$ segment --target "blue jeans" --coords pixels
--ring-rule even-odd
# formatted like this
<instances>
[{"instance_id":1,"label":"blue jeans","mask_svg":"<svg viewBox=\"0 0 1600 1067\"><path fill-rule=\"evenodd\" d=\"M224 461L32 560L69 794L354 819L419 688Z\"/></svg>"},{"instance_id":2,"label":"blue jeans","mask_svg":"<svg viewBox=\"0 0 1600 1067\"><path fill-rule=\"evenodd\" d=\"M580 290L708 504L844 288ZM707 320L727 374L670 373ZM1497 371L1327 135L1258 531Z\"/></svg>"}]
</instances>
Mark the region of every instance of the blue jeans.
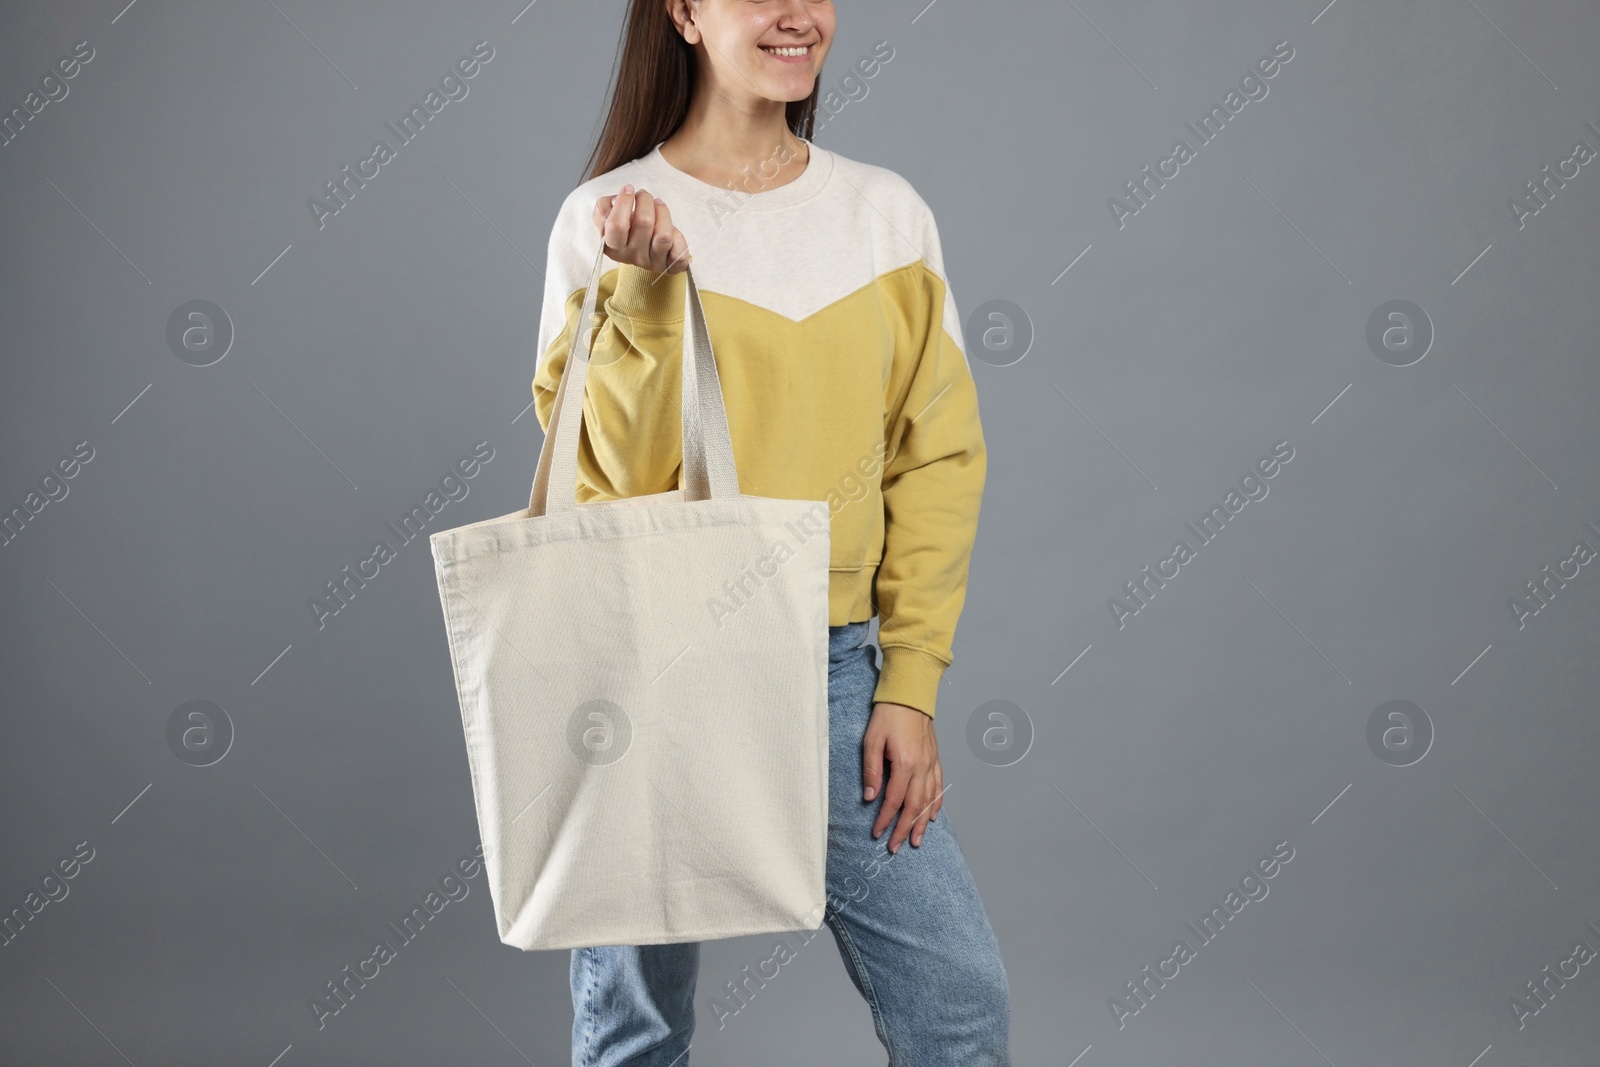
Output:
<instances>
[{"instance_id":1,"label":"blue jeans","mask_svg":"<svg viewBox=\"0 0 1600 1067\"><path fill-rule=\"evenodd\" d=\"M890 1067L1009 1067L1009 986L997 942L945 810L927 826L920 848L906 840L894 855L885 848L900 817L875 841L870 831L884 801L884 790L871 802L862 801L862 748L879 671L867 621L829 628L829 821L826 866L827 909L824 914L851 980L870 1006L877 1036L888 1051ZM699 969L699 942L641 946L604 946L571 950L570 983L574 1009L573 1067L687 1067L695 1025L693 998ZM717 989L719 1019L739 1010L766 982L749 967L734 982L739 997ZM780 936L793 948L815 934L803 931Z\"/></svg>"}]
</instances>

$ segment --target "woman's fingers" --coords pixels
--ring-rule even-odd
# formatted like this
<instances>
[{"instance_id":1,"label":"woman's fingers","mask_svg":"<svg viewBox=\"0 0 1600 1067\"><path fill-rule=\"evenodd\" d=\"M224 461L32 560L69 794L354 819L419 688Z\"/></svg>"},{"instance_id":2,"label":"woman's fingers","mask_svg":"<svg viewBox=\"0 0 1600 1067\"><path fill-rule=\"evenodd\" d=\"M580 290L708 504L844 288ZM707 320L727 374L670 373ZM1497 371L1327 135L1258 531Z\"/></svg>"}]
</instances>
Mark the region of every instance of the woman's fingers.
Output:
<instances>
[{"instance_id":1,"label":"woman's fingers","mask_svg":"<svg viewBox=\"0 0 1600 1067\"><path fill-rule=\"evenodd\" d=\"M625 186L623 210L627 211L622 224L622 246L626 253L626 261L636 265L648 267L647 251L652 234L654 215L654 199L645 191Z\"/></svg>"},{"instance_id":2,"label":"woman's fingers","mask_svg":"<svg viewBox=\"0 0 1600 1067\"><path fill-rule=\"evenodd\" d=\"M686 240L680 231L674 229L674 233L667 270L667 273L672 274L680 273L688 267L692 261L692 255L688 250Z\"/></svg>"},{"instance_id":3,"label":"woman's fingers","mask_svg":"<svg viewBox=\"0 0 1600 1067\"><path fill-rule=\"evenodd\" d=\"M641 189L635 191L632 223L629 235L629 245L634 254L633 263L649 269L656 269L654 247L656 238L655 229L659 213L656 200L648 191Z\"/></svg>"},{"instance_id":4,"label":"woman's fingers","mask_svg":"<svg viewBox=\"0 0 1600 1067\"><path fill-rule=\"evenodd\" d=\"M943 788L942 779L942 768L936 757L927 779L929 787L928 798L922 807L915 809L922 812L922 817L917 820L911 838L913 846L920 847L923 841L927 825L934 821L942 805Z\"/></svg>"},{"instance_id":5,"label":"woman's fingers","mask_svg":"<svg viewBox=\"0 0 1600 1067\"><path fill-rule=\"evenodd\" d=\"M891 844L890 852L897 850L899 842L909 839L914 847L920 847L931 815L939 801L939 792L934 786L934 769L931 765L925 773L917 777L914 784L908 791L904 811Z\"/></svg>"},{"instance_id":6,"label":"woman's fingers","mask_svg":"<svg viewBox=\"0 0 1600 1067\"><path fill-rule=\"evenodd\" d=\"M624 253L621 247L621 237L618 230L623 220L619 217L622 198L620 193L615 195L601 198L596 207L595 218L606 253L614 260L620 260Z\"/></svg>"},{"instance_id":7,"label":"woman's fingers","mask_svg":"<svg viewBox=\"0 0 1600 1067\"><path fill-rule=\"evenodd\" d=\"M607 254L619 262L631 262L633 253L628 246L636 231L633 223L636 199L632 186L625 185L619 193L609 197L602 197L596 207L595 216Z\"/></svg>"},{"instance_id":8,"label":"woman's fingers","mask_svg":"<svg viewBox=\"0 0 1600 1067\"><path fill-rule=\"evenodd\" d=\"M913 707L877 701L863 743L863 777L866 787L863 799L872 800L881 790L884 800L871 829L871 836L877 840L892 822L896 826L887 843L888 851L894 854L907 838L920 848L928 822L934 821L942 805L943 778L936 737L929 719ZM888 785L880 790L885 761L890 764Z\"/></svg>"},{"instance_id":9,"label":"woman's fingers","mask_svg":"<svg viewBox=\"0 0 1600 1067\"><path fill-rule=\"evenodd\" d=\"M654 263L653 248L657 215L655 199L648 191L625 185L612 211L619 216L616 227L623 261L648 269L660 269Z\"/></svg>"},{"instance_id":10,"label":"woman's fingers","mask_svg":"<svg viewBox=\"0 0 1600 1067\"><path fill-rule=\"evenodd\" d=\"M880 733L876 734L869 729L863 743L863 800L870 801L881 793L883 761L886 736ZM881 826L875 825L871 834L875 839L881 832Z\"/></svg>"},{"instance_id":11,"label":"woman's fingers","mask_svg":"<svg viewBox=\"0 0 1600 1067\"><path fill-rule=\"evenodd\" d=\"M678 228L672 223L670 211L666 203L657 201L654 249L659 250L662 261L662 268L666 273L673 274L679 273L688 266L688 256L686 239Z\"/></svg>"},{"instance_id":12,"label":"woman's fingers","mask_svg":"<svg viewBox=\"0 0 1600 1067\"><path fill-rule=\"evenodd\" d=\"M639 214L639 223L648 241L649 252L653 265L658 259L663 268L668 260L673 237L673 227L668 209L665 204L647 193L640 198L641 205L649 204L649 209L647 213L641 210Z\"/></svg>"},{"instance_id":13,"label":"woman's fingers","mask_svg":"<svg viewBox=\"0 0 1600 1067\"><path fill-rule=\"evenodd\" d=\"M873 827L873 835L876 839L891 821L895 821L895 828L886 844L892 854L910 830L910 821L902 813L897 820L896 815L900 813L912 784L912 774L903 761L891 760L889 781L884 791L884 801Z\"/></svg>"},{"instance_id":14,"label":"woman's fingers","mask_svg":"<svg viewBox=\"0 0 1600 1067\"><path fill-rule=\"evenodd\" d=\"M913 802L908 804L908 810L915 815L908 838L914 847L920 847L929 819L929 815L932 810L934 791L930 788L925 790L926 798L920 803Z\"/></svg>"},{"instance_id":15,"label":"woman's fingers","mask_svg":"<svg viewBox=\"0 0 1600 1067\"><path fill-rule=\"evenodd\" d=\"M608 221L615 203L619 199L619 194L608 194L597 199L592 215L592 220L601 234L605 235Z\"/></svg>"},{"instance_id":16,"label":"woman's fingers","mask_svg":"<svg viewBox=\"0 0 1600 1067\"><path fill-rule=\"evenodd\" d=\"M600 232L607 254L614 260L658 272L677 273L686 268L691 259L684 236L672 223L667 205L642 189L636 190L625 184L617 194L598 198L592 218Z\"/></svg>"},{"instance_id":17,"label":"woman's fingers","mask_svg":"<svg viewBox=\"0 0 1600 1067\"><path fill-rule=\"evenodd\" d=\"M638 194L634 218L635 229L639 239L640 258L636 262L659 274L664 273L673 274L681 272L687 265L687 241L672 222L670 211L666 204L642 189Z\"/></svg>"}]
</instances>

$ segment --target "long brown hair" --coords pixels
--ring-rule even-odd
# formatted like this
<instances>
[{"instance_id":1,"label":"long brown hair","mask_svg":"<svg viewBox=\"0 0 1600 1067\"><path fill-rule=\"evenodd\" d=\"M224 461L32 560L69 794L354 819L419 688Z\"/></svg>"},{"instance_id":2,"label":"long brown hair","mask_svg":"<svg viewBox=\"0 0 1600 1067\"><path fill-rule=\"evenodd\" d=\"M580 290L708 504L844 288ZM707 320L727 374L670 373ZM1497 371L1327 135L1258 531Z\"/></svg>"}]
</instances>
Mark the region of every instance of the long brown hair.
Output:
<instances>
[{"instance_id":1,"label":"long brown hair","mask_svg":"<svg viewBox=\"0 0 1600 1067\"><path fill-rule=\"evenodd\" d=\"M676 132L686 117L697 76L697 58L692 46L680 35L666 10L667 0L632 0L618 48L608 115L578 184L641 156ZM809 97L786 104L786 121L791 132L804 139L811 139L821 80L820 76Z\"/></svg>"}]
</instances>

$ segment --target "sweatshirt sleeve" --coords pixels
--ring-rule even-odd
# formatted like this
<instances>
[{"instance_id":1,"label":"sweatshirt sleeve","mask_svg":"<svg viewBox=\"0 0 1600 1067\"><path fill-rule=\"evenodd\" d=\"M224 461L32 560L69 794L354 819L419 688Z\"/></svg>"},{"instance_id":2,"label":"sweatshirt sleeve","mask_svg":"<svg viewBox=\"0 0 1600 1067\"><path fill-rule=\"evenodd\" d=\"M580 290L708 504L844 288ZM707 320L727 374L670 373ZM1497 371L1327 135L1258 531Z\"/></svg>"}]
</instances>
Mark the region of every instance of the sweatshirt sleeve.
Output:
<instances>
[{"instance_id":1,"label":"sweatshirt sleeve","mask_svg":"<svg viewBox=\"0 0 1600 1067\"><path fill-rule=\"evenodd\" d=\"M939 236L933 214L918 197L922 215L922 271L915 306L906 309L885 398L885 430L888 458L882 481L885 516L885 545L875 582L883 665L873 699L916 707L932 718L942 674L951 663L953 635L963 606L986 474L987 453L980 422L976 386L964 351L957 308L946 280Z\"/></svg>"},{"instance_id":2,"label":"sweatshirt sleeve","mask_svg":"<svg viewBox=\"0 0 1600 1067\"><path fill-rule=\"evenodd\" d=\"M664 275L607 259L603 265L594 317L590 369L586 379L583 428L580 436L576 499L578 503L632 497L676 489L681 478L681 367L686 286L683 273ZM532 390L540 427L547 433L556 393L568 359L594 259L602 243L591 217L592 207L577 190L565 201L552 228Z\"/></svg>"}]
</instances>

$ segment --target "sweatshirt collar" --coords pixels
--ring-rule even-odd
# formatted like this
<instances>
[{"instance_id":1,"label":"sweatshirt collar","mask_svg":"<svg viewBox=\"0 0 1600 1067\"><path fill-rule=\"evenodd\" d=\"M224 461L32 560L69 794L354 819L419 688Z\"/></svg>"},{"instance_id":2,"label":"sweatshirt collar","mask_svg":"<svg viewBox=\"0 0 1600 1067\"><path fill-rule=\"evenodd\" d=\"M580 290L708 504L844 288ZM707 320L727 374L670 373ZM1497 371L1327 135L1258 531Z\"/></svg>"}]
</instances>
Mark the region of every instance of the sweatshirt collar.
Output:
<instances>
[{"instance_id":1,"label":"sweatshirt collar","mask_svg":"<svg viewBox=\"0 0 1600 1067\"><path fill-rule=\"evenodd\" d=\"M833 154L807 140L809 148L808 164L800 175L788 183L772 188L761 188L759 174L753 172L741 187L725 188L706 182L674 167L661 154L661 141L638 161L651 176L665 187L708 209L715 209L719 205L727 210L748 211L771 210L791 206L815 196L833 170Z\"/></svg>"}]
</instances>

